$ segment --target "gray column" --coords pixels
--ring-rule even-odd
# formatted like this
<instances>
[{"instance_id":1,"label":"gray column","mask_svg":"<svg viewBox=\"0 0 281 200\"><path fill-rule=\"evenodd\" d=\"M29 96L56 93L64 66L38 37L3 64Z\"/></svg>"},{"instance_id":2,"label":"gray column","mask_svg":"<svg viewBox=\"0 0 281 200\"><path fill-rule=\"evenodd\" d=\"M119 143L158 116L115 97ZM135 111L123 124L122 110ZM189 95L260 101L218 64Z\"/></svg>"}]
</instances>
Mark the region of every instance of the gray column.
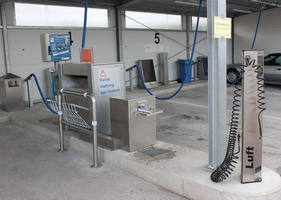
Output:
<instances>
[{"instance_id":1,"label":"gray column","mask_svg":"<svg viewBox=\"0 0 281 200\"><path fill-rule=\"evenodd\" d=\"M234 63L234 18L232 18L232 26L231 24L232 28L231 32L232 30L231 34L231 38L232 50L232 63Z\"/></svg>"},{"instance_id":2,"label":"gray column","mask_svg":"<svg viewBox=\"0 0 281 200\"><path fill-rule=\"evenodd\" d=\"M115 8L116 27L116 31L117 47L117 60L120 62L124 61L123 60L123 39L122 28L123 30L122 16L121 11L122 13L122 9L117 7L118 8Z\"/></svg>"},{"instance_id":3,"label":"gray column","mask_svg":"<svg viewBox=\"0 0 281 200\"><path fill-rule=\"evenodd\" d=\"M225 38L214 39L214 16L226 17L226 0L208 0L207 3L208 31L208 73L208 112L209 134L209 166L212 167L218 166L224 158L226 150L227 138L227 112L226 108L227 100L226 72L227 58L227 42Z\"/></svg>"},{"instance_id":4,"label":"gray column","mask_svg":"<svg viewBox=\"0 0 281 200\"><path fill-rule=\"evenodd\" d=\"M189 45L190 47L189 31L190 22L189 15L185 15L186 25L186 46L187 50L186 48L187 54L187 59L191 58L190 57L190 50Z\"/></svg>"},{"instance_id":5,"label":"gray column","mask_svg":"<svg viewBox=\"0 0 281 200\"><path fill-rule=\"evenodd\" d=\"M7 32L7 28L6 17L4 8L4 4L2 0L0 2L1 15L3 28L2 27L3 40L4 56L6 69L6 73L10 73L11 72L10 68L9 55L8 47Z\"/></svg>"}]
</instances>

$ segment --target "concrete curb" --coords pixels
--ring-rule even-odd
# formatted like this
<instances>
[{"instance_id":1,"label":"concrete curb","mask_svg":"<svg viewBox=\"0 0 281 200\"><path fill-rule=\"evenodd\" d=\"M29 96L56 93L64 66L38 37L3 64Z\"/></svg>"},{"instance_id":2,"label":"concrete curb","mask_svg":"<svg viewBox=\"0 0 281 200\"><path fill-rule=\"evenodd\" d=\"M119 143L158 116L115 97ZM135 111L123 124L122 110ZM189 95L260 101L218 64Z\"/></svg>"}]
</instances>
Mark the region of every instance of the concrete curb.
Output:
<instances>
[{"instance_id":1,"label":"concrete curb","mask_svg":"<svg viewBox=\"0 0 281 200\"><path fill-rule=\"evenodd\" d=\"M135 152L129 153L125 151L121 150L112 151L101 148L98 149L99 157L100 161L125 171L131 174L185 197L197 200L208 200L212 199L219 200L281 200L281 179L279 175L271 169L263 168L263 180L261 183L247 184L240 184L239 176L240 170L238 166L232 176L223 183L212 183L209 177L210 173L204 168L207 161L207 154L203 152L158 141L154 148L167 149L175 154L174 156L157 160L152 158L141 158L139 152ZM11 120L15 123L31 130L39 134L53 139L58 140L58 129L51 130L43 127L38 124L31 125L22 119L15 116L11 116ZM71 134L67 138L69 147L84 153L92 157L92 145L79 139Z\"/></svg>"}]
</instances>

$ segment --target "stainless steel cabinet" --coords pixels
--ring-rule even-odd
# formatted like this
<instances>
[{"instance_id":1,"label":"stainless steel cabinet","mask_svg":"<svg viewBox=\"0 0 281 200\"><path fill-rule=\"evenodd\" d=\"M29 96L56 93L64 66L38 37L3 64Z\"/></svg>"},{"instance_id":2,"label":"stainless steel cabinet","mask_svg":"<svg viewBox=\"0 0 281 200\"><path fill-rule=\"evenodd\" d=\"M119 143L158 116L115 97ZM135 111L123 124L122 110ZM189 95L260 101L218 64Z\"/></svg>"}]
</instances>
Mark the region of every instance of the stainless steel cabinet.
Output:
<instances>
[{"instance_id":1,"label":"stainless steel cabinet","mask_svg":"<svg viewBox=\"0 0 281 200\"><path fill-rule=\"evenodd\" d=\"M111 129L112 137L116 138L120 140L120 148L129 151L129 152L144 148L148 146L153 145L156 141L156 114L162 113L162 110L157 110L155 107L155 96L150 96L148 97L134 98L122 99L114 98L110 98L111 124Z\"/></svg>"},{"instance_id":2,"label":"stainless steel cabinet","mask_svg":"<svg viewBox=\"0 0 281 200\"><path fill-rule=\"evenodd\" d=\"M22 80L19 76L9 73L0 78L0 89L1 101L3 110L10 112L11 111L21 110L24 109L23 95Z\"/></svg>"}]
</instances>

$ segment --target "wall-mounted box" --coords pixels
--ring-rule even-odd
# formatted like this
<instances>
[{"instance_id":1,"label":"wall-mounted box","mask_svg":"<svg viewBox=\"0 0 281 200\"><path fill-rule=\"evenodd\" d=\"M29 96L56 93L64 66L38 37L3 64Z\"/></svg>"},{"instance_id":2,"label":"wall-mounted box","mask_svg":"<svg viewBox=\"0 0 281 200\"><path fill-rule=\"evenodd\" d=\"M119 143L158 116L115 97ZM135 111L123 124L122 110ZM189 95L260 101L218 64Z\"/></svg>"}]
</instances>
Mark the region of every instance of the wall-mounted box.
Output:
<instances>
[{"instance_id":1,"label":"wall-mounted box","mask_svg":"<svg viewBox=\"0 0 281 200\"><path fill-rule=\"evenodd\" d=\"M70 34L42 34L40 35L41 43L42 61L45 62L52 62L57 61L70 60L71 58L71 45Z\"/></svg>"}]
</instances>

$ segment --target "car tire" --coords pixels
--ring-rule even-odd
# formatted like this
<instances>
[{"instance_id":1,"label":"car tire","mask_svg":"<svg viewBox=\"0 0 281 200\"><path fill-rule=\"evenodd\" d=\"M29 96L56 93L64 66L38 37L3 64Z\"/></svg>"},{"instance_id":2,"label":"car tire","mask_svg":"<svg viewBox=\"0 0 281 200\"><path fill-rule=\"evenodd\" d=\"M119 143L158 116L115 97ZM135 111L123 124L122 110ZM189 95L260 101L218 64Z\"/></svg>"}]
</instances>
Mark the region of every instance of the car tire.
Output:
<instances>
[{"instance_id":1,"label":"car tire","mask_svg":"<svg viewBox=\"0 0 281 200\"><path fill-rule=\"evenodd\" d=\"M238 72L235 70L231 70L227 72L227 83L231 84L237 81L238 77Z\"/></svg>"}]
</instances>

